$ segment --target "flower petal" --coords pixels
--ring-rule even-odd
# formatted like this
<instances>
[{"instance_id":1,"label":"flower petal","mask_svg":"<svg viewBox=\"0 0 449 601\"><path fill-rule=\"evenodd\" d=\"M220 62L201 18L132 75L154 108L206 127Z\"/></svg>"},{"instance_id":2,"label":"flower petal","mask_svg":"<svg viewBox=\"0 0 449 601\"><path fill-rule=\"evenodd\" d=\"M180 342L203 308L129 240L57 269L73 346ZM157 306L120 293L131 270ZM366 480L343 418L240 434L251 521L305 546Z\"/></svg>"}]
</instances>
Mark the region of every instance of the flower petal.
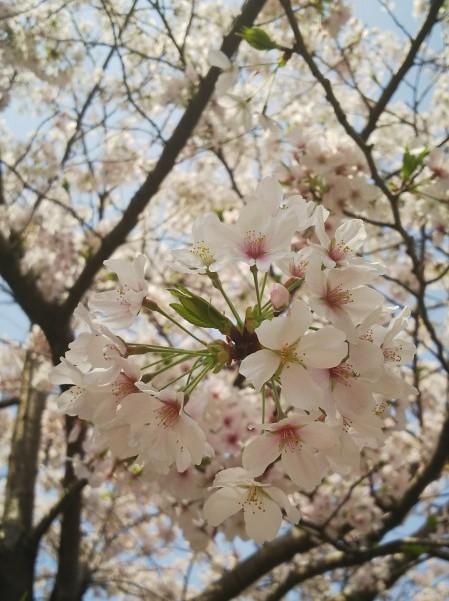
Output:
<instances>
[{"instance_id":1,"label":"flower petal","mask_svg":"<svg viewBox=\"0 0 449 601\"><path fill-rule=\"evenodd\" d=\"M230 59L221 51L217 49L210 49L208 55L208 61L210 65L217 67L223 70L231 69L232 65Z\"/></svg>"},{"instance_id":2,"label":"flower petal","mask_svg":"<svg viewBox=\"0 0 449 601\"><path fill-rule=\"evenodd\" d=\"M243 375L253 384L254 388L258 391L262 388L263 384L271 378L277 369L280 363L280 359L276 354L269 350L263 349L246 357L241 363L239 372Z\"/></svg>"},{"instance_id":3,"label":"flower petal","mask_svg":"<svg viewBox=\"0 0 449 601\"><path fill-rule=\"evenodd\" d=\"M321 329L304 336L299 343L297 350L298 354L304 355L304 361L306 365L317 368L329 368L338 365L347 354L348 350L345 334L341 331L331 326L326 326Z\"/></svg>"},{"instance_id":4,"label":"flower petal","mask_svg":"<svg viewBox=\"0 0 449 601\"><path fill-rule=\"evenodd\" d=\"M206 501L203 508L204 517L211 526L217 526L229 517L240 510L242 501L246 495L246 490L236 487L226 487L214 492Z\"/></svg>"},{"instance_id":5,"label":"flower petal","mask_svg":"<svg viewBox=\"0 0 449 601\"><path fill-rule=\"evenodd\" d=\"M244 515L246 530L249 537L253 539L256 543L261 544L266 541L273 540L277 535L282 523L282 513L277 503L270 498L260 489L258 489L255 501L247 501L244 506Z\"/></svg>"},{"instance_id":6,"label":"flower petal","mask_svg":"<svg viewBox=\"0 0 449 601\"><path fill-rule=\"evenodd\" d=\"M312 322L312 315L308 306L302 300L296 300L292 305L288 314L284 316L280 316L268 321L264 321L256 331L259 340L263 346L273 349L280 349L286 345L292 345L298 338L302 336Z\"/></svg>"},{"instance_id":7,"label":"flower petal","mask_svg":"<svg viewBox=\"0 0 449 601\"><path fill-rule=\"evenodd\" d=\"M324 392L312 379L305 368L299 365L291 363L285 366L281 374L282 391L286 400L297 408L307 410L318 409L324 396Z\"/></svg>"},{"instance_id":8,"label":"flower petal","mask_svg":"<svg viewBox=\"0 0 449 601\"><path fill-rule=\"evenodd\" d=\"M281 465L290 478L301 488L306 491L310 491L319 485L324 474L324 470L318 469L318 465L315 460L313 451L306 446L303 446L300 451L298 447L294 448L287 445L284 450L281 456Z\"/></svg>"},{"instance_id":9,"label":"flower petal","mask_svg":"<svg viewBox=\"0 0 449 601\"><path fill-rule=\"evenodd\" d=\"M266 434L255 437L244 449L242 456L242 465L256 476L262 474L270 463L276 460L280 454L279 444L277 439L274 435Z\"/></svg>"}]
</instances>

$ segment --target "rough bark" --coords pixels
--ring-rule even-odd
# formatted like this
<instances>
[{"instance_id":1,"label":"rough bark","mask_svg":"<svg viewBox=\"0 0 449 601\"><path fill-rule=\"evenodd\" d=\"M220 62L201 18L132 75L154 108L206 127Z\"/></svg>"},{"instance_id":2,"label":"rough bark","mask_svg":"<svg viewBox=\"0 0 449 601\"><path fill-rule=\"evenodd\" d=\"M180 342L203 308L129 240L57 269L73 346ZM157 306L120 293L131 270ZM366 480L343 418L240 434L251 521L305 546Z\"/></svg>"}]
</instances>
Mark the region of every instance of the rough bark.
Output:
<instances>
[{"instance_id":1,"label":"rough bark","mask_svg":"<svg viewBox=\"0 0 449 601\"><path fill-rule=\"evenodd\" d=\"M46 393L35 390L32 385L33 365L32 356L28 353L25 360L21 395L13 432L6 487L4 514L0 534L0 588L2 601L15 601L27 594L27 601L32 599L34 568L37 546L30 538L33 519L35 484L38 467L38 456L41 418L45 405Z\"/></svg>"}]
</instances>

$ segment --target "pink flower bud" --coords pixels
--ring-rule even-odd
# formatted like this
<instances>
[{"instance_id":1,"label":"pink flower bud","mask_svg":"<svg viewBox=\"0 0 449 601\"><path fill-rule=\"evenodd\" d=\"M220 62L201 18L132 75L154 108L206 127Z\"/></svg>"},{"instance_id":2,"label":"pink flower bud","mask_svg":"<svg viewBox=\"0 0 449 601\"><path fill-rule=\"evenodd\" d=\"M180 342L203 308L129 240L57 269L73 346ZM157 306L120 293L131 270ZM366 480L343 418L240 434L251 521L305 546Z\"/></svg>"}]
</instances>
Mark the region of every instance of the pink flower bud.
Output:
<instances>
[{"instance_id":1,"label":"pink flower bud","mask_svg":"<svg viewBox=\"0 0 449 601\"><path fill-rule=\"evenodd\" d=\"M285 307L289 304L290 299L290 295L288 290L281 284L275 283L270 294L270 298L273 306L276 309L281 309Z\"/></svg>"}]
</instances>

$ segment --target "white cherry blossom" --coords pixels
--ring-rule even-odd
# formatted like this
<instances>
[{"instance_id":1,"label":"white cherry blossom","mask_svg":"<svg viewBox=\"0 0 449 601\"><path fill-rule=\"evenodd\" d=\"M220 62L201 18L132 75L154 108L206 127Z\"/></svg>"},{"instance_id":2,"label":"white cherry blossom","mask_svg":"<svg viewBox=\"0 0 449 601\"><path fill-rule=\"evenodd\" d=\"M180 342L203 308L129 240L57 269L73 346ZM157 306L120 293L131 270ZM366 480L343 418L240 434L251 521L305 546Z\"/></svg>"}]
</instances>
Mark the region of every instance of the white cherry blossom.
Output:
<instances>
[{"instance_id":1,"label":"white cherry blossom","mask_svg":"<svg viewBox=\"0 0 449 601\"><path fill-rule=\"evenodd\" d=\"M145 465L149 465L159 473L167 473L169 468L174 464L179 472L183 472L192 464L199 465L202 461L204 456L213 456L213 450L207 442L204 432L196 422L184 411L184 395L171 389L159 392L146 385L138 385L146 391L128 395L119 409L115 418L105 425L105 429L114 429L118 426L129 425L129 445L134 448L137 462Z\"/></svg>"},{"instance_id":2,"label":"white cherry blossom","mask_svg":"<svg viewBox=\"0 0 449 601\"><path fill-rule=\"evenodd\" d=\"M288 518L292 523L296 524L300 518L299 512L290 502L286 494L279 488L267 483L263 483L254 479L254 474L241 467L227 468L217 474L211 488L219 488L206 500L203 510L204 515L208 523L212 526L217 526L225 520L239 511L243 510L246 530L249 537L259 544L274 539L278 533L282 523L282 513L281 508L285 510Z\"/></svg>"},{"instance_id":3,"label":"white cherry blossom","mask_svg":"<svg viewBox=\"0 0 449 601\"><path fill-rule=\"evenodd\" d=\"M286 474L303 490L311 490L319 484L328 466L326 461L316 450L328 450L338 443L338 439L333 428L304 413L293 413L274 424L264 424L256 427L263 432L251 441L244 449L242 456L242 466L257 475L264 473L269 464L275 461L280 457L281 465Z\"/></svg>"},{"instance_id":4,"label":"white cherry blossom","mask_svg":"<svg viewBox=\"0 0 449 601\"><path fill-rule=\"evenodd\" d=\"M317 217L316 219L315 232L320 242L321 246L316 247L322 251L322 259L323 263L326 267L343 266L350 264L351 260L363 244L366 238L366 231L362 220L358 219L347 220L340 226L337 229L331 238L325 230L324 222L327 217L324 212L324 208L320 206L316 212Z\"/></svg>"},{"instance_id":5,"label":"white cherry blossom","mask_svg":"<svg viewBox=\"0 0 449 601\"><path fill-rule=\"evenodd\" d=\"M226 265L230 260L220 254L220 248L217 244L217 237L223 229L223 225L215 213L207 213L198 217L194 222L192 228L192 237L193 241L191 249L177 249L172 251L173 265L174 269L186 273L195 272L199 274L203 274L209 271L213 272L217 271Z\"/></svg>"},{"instance_id":6,"label":"white cherry blossom","mask_svg":"<svg viewBox=\"0 0 449 601\"><path fill-rule=\"evenodd\" d=\"M217 244L221 245L223 255L235 261L242 261L250 265L255 265L261 272L267 272L272 263L286 256L290 251L291 239L296 227L295 221L290 211L284 210L274 217L264 202L259 202L255 199L244 207L240 213L238 221L232 226L224 226L222 230L217 232Z\"/></svg>"},{"instance_id":7,"label":"white cherry blossom","mask_svg":"<svg viewBox=\"0 0 449 601\"><path fill-rule=\"evenodd\" d=\"M277 371L280 375L283 395L288 402L301 409L317 409L323 397L323 391L310 376L308 368L319 367L331 368L339 364L348 352L344 333L330 326L306 333L313 320L312 314L308 306L301 300L296 300L292 305L287 315L263 322L256 331L259 341L265 348L246 357L241 363L240 371L254 386L258 391Z\"/></svg>"},{"instance_id":8,"label":"white cherry blossom","mask_svg":"<svg viewBox=\"0 0 449 601\"><path fill-rule=\"evenodd\" d=\"M318 314L328 319L338 328L344 331L349 342L356 343L358 339L356 328L364 319L383 304L384 300L383 294L365 285L373 281L373 274L363 268L349 267L336 269L322 270L320 262L314 261L308 268L305 286L309 295L309 304Z\"/></svg>"},{"instance_id":9,"label":"white cherry blossom","mask_svg":"<svg viewBox=\"0 0 449 601\"><path fill-rule=\"evenodd\" d=\"M102 319L112 327L119 328L125 328L130 326L141 309L143 301L147 295L148 287L145 277L145 272L147 260L144 255L138 254L131 268L128 262L120 259L111 259L104 262L105 266L111 271L116 273L118 278L119 284L117 289L98 293L93 296L89 303L89 307L103 315Z\"/></svg>"}]
</instances>

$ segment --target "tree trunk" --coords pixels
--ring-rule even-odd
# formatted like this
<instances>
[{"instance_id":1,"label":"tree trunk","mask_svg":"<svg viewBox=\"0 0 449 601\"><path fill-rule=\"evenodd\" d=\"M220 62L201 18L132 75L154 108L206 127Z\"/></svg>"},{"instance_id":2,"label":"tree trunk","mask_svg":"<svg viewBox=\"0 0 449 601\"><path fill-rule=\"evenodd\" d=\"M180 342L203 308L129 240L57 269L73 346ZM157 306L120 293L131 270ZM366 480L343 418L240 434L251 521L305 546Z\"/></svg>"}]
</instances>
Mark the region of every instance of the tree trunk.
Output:
<instances>
[{"instance_id":1,"label":"tree trunk","mask_svg":"<svg viewBox=\"0 0 449 601\"><path fill-rule=\"evenodd\" d=\"M25 358L20 402L13 432L6 487L4 513L0 533L0 591L2 601L31 601L33 597L32 587L37 546L30 538L32 528L35 487L35 482L37 474L41 419L46 399L46 393L34 390L32 386L33 360L28 353Z\"/></svg>"}]
</instances>

